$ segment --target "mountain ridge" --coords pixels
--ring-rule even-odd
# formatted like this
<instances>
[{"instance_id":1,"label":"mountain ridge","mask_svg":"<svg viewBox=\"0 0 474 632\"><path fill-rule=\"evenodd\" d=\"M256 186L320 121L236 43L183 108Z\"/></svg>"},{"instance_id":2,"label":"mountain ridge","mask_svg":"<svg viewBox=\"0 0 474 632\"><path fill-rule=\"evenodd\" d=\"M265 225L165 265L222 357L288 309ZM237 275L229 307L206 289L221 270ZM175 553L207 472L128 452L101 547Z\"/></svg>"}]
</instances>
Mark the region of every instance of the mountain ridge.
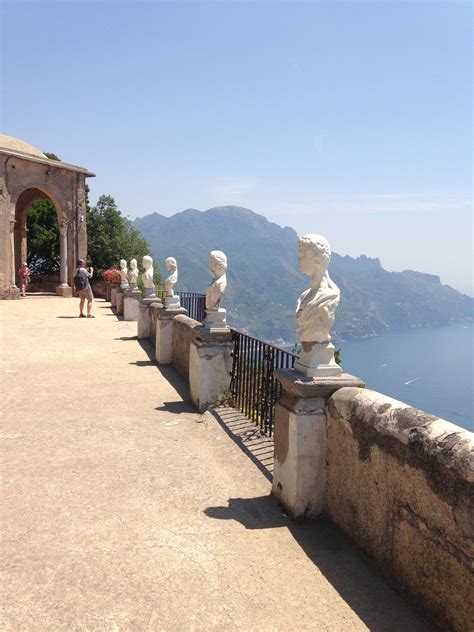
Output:
<instances>
[{"instance_id":1,"label":"mountain ridge","mask_svg":"<svg viewBox=\"0 0 474 632\"><path fill-rule=\"evenodd\" d=\"M297 296L308 286L308 279L300 274L296 259L298 235L292 227L282 227L250 209L233 206L220 206L202 211L190 208L170 216L153 213L134 220L133 225L139 229L150 245L154 257L160 263L168 256L174 256L178 260L179 272L177 289L204 293L210 278L207 266L209 250L223 250L229 259L228 286L223 302L228 311L229 322L253 335L270 340L293 342L296 338L294 315L294 308ZM341 302L337 312L334 333L335 340L346 338L353 339L421 326L440 325L472 319L474 300L443 283L436 275L410 270L391 272L385 270L379 258L333 254L329 269L331 276L341 289Z\"/></svg>"}]
</instances>

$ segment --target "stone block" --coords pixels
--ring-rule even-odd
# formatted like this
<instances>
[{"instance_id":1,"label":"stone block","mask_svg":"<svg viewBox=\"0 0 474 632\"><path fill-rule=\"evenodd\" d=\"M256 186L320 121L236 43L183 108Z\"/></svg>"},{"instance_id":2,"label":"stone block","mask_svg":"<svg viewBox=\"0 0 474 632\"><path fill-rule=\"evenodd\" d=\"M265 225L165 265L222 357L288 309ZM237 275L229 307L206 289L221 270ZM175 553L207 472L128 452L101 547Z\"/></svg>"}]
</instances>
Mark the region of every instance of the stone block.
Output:
<instances>
[{"instance_id":1,"label":"stone block","mask_svg":"<svg viewBox=\"0 0 474 632\"><path fill-rule=\"evenodd\" d=\"M275 455L272 492L293 518L314 517L320 514L324 506L326 478L326 423L325 402L324 398L313 398L310 411L294 412L277 403L276 410L274 443Z\"/></svg>"},{"instance_id":2,"label":"stone block","mask_svg":"<svg viewBox=\"0 0 474 632\"><path fill-rule=\"evenodd\" d=\"M149 307L154 303L158 303L160 299L154 298L144 298L139 301L138 323L137 328L137 335L138 339L149 338L150 334L150 318Z\"/></svg>"},{"instance_id":3,"label":"stone block","mask_svg":"<svg viewBox=\"0 0 474 632\"><path fill-rule=\"evenodd\" d=\"M173 319L180 314L185 315L187 314L187 310L183 308L169 309L163 308L157 311L157 317L155 339L155 356L157 363L163 365L173 363Z\"/></svg>"},{"instance_id":4,"label":"stone block","mask_svg":"<svg viewBox=\"0 0 474 632\"><path fill-rule=\"evenodd\" d=\"M116 307L116 299L118 288L116 287L112 287L110 293L110 298L111 306L112 308Z\"/></svg>"},{"instance_id":5,"label":"stone block","mask_svg":"<svg viewBox=\"0 0 474 632\"><path fill-rule=\"evenodd\" d=\"M202 412L212 405L216 404L225 389L229 387L232 362L231 356L232 346L231 342L220 342L209 340L205 342L196 338L190 345L189 356L189 382L191 398L195 406Z\"/></svg>"},{"instance_id":6,"label":"stone block","mask_svg":"<svg viewBox=\"0 0 474 632\"><path fill-rule=\"evenodd\" d=\"M141 293L138 289L124 293L124 321L138 321L139 306L139 302L141 299Z\"/></svg>"},{"instance_id":7,"label":"stone block","mask_svg":"<svg viewBox=\"0 0 474 632\"><path fill-rule=\"evenodd\" d=\"M116 301L115 312L118 316L119 315L123 314L124 310L124 292L119 289L117 292L116 297Z\"/></svg>"},{"instance_id":8,"label":"stone block","mask_svg":"<svg viewBox=\"0 0 474 632\"><path fill-rule=\"evenodd\" d=\"M73 292L71 287L66 284L60 284L56 289L56 294L63 297L67 298L71 298L73 296Z\"/></svg>"}]
</instances>

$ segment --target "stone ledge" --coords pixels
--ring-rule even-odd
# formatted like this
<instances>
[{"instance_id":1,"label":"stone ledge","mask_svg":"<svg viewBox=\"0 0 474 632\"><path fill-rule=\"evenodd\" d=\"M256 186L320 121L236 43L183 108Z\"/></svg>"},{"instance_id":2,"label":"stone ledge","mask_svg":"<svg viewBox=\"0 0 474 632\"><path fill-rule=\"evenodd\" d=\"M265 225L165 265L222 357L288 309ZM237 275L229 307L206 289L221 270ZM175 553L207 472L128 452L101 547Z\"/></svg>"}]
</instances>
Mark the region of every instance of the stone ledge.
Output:
<instances>
[{"instance_id":1,"label":"stone ledge","mask_svg":"<svg viewBox=\"0 0 474 632\"><path fill-rule=\"evenodd\" d=\"M297 398L328 398L337 390L348 387L365 388L365 383L360 379L347 373L343 373L338 376L332 376L312 377L306 376L292 369L278 369L273 373L281 384L284 391L289 394Z\"/></svg>"},{"instance_id":2,"label":"stone ledge","mask_svg":"<svg viewBox=\"0 0 474 632\"><path fill-rule=\"evenodd\" d=\"M439 480L443 469L455 473L463 481L472 485L474 481L474 434L454 424L375 391L348 388L333 394L328 403L329 413L333 418L346 420L351 426L354 434L361 444L361 452L364 457L369 445L376 443L399 460L410 461L412 465L425 468L428 478ZM443 486L433 485L438 488Z\"/></svg>"},{"instance_id":3,"label":"stone ledge","mask_svg":"<svg viewBox=\"0 0 474 632\"><path fill-rule=\"evenodd\" d=\"M181 307L175 308L170 309L165 307L160 307L157 311L157 318L160 320L169 320L173 319L179 315L187 316L187 310Z\"/></svg>"}]
</instances>

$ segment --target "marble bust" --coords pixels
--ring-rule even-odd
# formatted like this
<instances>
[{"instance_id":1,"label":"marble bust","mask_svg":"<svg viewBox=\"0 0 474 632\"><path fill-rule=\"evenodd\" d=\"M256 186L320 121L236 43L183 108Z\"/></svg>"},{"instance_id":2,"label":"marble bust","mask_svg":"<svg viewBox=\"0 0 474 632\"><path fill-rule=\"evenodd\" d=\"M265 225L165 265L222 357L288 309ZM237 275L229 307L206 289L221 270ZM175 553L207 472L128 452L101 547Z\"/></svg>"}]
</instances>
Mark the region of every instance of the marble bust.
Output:
<instances>
[{"instance_id":1,"label":"marble bust","mask_svg":"<svg viewBox=\"0 0 474 632\"><path fill-rule=\"evenodd\" d=\"M129 287L128 274L127 266L127 262L125 259L121 259L120 262L120 271L121 281L120 285L121 289L128 289Z\"/></svg>"},{"instance_id":2,"label":"marble bust","mask_svg":"<svg viewBox=\"0 0 474 632\"><path fill-rule=\"evenodd\" d=\"M210 252L209 263L209 269L213 277L212 281L210 282L206 292L206 316L204 320L204 326L211 331L228 331L228 327L226 321L226 310L220 307L220 302L227 285L226 273L227 269L227 256L221 251L217 251Z\"/></svg>"},{"instance_id":3,"label":"marble bust","mask_svg":"<svg viewBox=\"0 0 474 632\"><path fill-rule=\"evenodd\" d=\"M168 309L175 309L180 308L180 299L178 295L174 293L173 285L177 282L178 276L178 271L176 259L172 257L168 257L165 261L166 267L170 273L165 282L165 307Z\"/></svg>"},{"instance_id":4,"label":"marble bust","mask_svg":"<svg viewBox=\"0 0 474 632\"><path fill-rule=\"evenodd\" d=\"M155 289L153 279L154 274L153 265L153 260L151 256L145 255L142 260L144 271L141 277L143 282L144 288L144 298L155 298Z\"/></svg>"},{"instance_id":5,"label":"marble bust","mask_svg":"<svg viewBox=\"0 0 474 632\"><path fill-rule=\"evenodd\" d=\"M298 261L301 272L311 278L311 286L299 296L296 306L296 319L297 333L302 345L302 353L295 364L295 369L310 375L339 375L342 371L334 359L334 347L331 343L330 331L335 321L335 313L340 300L340 290L330 277L327 269L331 258L331 249L329 243L322 235L309 234L300 238L298 244Z\"/></svg>"},{"instance_id":6,"label":"marble bust","mask_svg":"<svg viewBox=\"0 0 474 632\"><path fill-rule=\"evenodd\" d=\"M165 261L166 268L170 273L165 282L165 287L166 297L171 297L175 296L173 288L174 284L177 282L178 276L178 272L176 259L172 257L168 257Z\"/></svg>"},{"instance_id":7,"label":"marble bust","mask_svg":"<svg viewBox=\"0 0 474 632\"><path fill-rule=\"evenodd\" d=\"M212 281L209 284L206 293L206 311L219 311L220 301L225 291L227 284L226 274L227 268L227 256L221 251L216 251L210 252L209 265L209 269L213 277Z\"/></svg>"},{"instance_id":8,"label":"marble bust","mask_svg":"<svg viewBox=\"0 0 474 632\"><path fill-rule=\"evenodd\" d=\"M137 286L137 284L139 272L137 265L137 260L133 258L130 262L129 277L130 288L135 289Z\"/></svg>"}]
</instances>

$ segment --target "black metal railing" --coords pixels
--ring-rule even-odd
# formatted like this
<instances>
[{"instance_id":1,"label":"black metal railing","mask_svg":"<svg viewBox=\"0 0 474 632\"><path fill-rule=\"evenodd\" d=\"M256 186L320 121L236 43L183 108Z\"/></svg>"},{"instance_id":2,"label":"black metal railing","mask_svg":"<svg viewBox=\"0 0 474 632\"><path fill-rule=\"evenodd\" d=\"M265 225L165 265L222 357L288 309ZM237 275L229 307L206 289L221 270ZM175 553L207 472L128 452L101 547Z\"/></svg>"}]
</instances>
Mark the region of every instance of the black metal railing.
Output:
<instances>
[{"instance_id":1,"label":"black metal railing","mask_svg":"<svg viewBox=\"0 0 474 632\"><path fill-rule=\"evenodd\" d=\"M176 292L180 299L181 307L187 309L189 317L202 323L205 316L205 296L206 295L192 292Z\"/></svg>"},{"instance_id":2,"label":"black metal railing","mask_svg":"<svg viewBox=\"0 0 474 632\"><path fill-rule=\"evenodd\" d=\"M275 369L284 368L293 368L297 355L283 349L247 335L232 328L233 352L233 360L230 389L234 402L234 406L261 428L267 434L271 436L273 432L274 424L275 404L281 393L281 385L274 376Z\"/></svg>"}]
</instances>

